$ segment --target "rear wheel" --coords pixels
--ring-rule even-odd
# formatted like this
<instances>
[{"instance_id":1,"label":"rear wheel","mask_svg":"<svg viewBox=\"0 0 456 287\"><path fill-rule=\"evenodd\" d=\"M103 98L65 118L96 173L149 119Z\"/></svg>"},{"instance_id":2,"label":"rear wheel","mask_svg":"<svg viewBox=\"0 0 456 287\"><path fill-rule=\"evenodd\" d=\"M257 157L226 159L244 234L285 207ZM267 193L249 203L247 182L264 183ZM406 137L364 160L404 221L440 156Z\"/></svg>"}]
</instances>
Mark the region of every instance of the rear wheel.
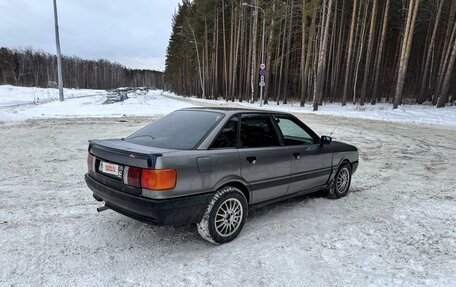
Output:
<instances>
[{"instance_id":1,"label":"rear wheel","mask_svg":"<svg viewBox=\"0 0 456 287\"><path fill-rule=\"evenodd\" d=\"M351 182L351 167L349 163L343 163L339 168L334 178L331 183L328 193L328 197L333 199L337 199L346 196L349 192L349 190Z\"/></svg>"},{"instance_id":2,"label":"rear wheel","mask_svg":"<svg viewBox=\"0 0 456 287\"><path fill-rule=\"evenodd\" d=\"M200 223L197 224L197 228L200 235L206 240L215 244L221 244L229 242L236 238L241 231L247 216L247 200L241 191L235 187L225 186L217 191L210 203Z\"/></svg>"}]
</instances>

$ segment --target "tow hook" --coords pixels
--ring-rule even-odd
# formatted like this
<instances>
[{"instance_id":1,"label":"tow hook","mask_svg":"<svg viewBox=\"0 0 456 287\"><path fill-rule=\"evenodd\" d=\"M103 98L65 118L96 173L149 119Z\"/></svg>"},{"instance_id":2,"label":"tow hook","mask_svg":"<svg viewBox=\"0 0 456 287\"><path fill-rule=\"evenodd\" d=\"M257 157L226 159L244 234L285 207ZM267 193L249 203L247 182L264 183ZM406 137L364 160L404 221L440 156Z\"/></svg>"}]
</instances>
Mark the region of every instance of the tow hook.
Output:
<instances>
[{"instance_id":1,"label":"tow hook","mask_svg":"<svg viewBox=\"0 0 456 287\"><path fill-rule=\"evenodd\" d=\"M98 207L97 208L97 212L101 212L109 209L110 208L105 205L102 206Z\"/></svg>"}]
</instances>

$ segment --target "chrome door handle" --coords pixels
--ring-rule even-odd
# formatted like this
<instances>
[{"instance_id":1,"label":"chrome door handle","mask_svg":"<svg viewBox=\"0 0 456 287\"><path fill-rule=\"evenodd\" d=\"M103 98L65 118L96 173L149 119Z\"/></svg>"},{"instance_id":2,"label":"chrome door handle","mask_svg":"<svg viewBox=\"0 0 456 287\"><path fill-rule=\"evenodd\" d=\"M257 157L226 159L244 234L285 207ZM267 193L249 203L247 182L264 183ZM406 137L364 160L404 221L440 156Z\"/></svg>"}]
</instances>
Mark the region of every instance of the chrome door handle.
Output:
<instances>
[{"instance_id":1,"label":"chrome door handle","mask_svg":"<svg viewBox=\"0 0 456 287\"><path fill-rule=\"evenodd\" d=\"M256 157L254 156L253 156L246 157L246 160L251 164L255 164L256 162Z\"/></svg>"},{"instance_id":2,"label":"chrome door handle","mask_svg":"<svg viewBox=\"0 0 456 287\"><path fill-rule=\"evenodd\" d=\"M298 152L294 152L296 153L292 153L293 157L296 159L300 159L300 153Z\"/></svg>"}]
</instances>

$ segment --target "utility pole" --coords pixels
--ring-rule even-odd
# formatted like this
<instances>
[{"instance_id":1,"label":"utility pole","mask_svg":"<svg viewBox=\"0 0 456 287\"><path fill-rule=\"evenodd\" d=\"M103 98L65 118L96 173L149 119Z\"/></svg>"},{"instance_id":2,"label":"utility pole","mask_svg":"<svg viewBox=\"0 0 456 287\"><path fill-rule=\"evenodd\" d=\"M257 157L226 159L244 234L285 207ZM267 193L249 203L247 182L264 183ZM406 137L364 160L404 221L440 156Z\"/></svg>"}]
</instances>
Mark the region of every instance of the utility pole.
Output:
<instances>
[{"instance_id":1,"label":"utility pole","mask_svg":"<svg viewBox=\"0 0 456 287\"><path fill-rule=\"evenodd\" d=\"M265 81L264 77L265 73L265 69L266 67L264 62L265 46L265 12L261 7L249 4L245 2L241 5L251 7L259 10L263 13L262 34L262 43L261 60L259 72L260 74L260 79L259 83L260 89L260 108L263 104L263 100Z\"/></svg>"},{"instance_id":2,"label":"utility pole","mask_svg":"<svg viewBox=\"0 0 456 287\"><path fill-rule=\"evenodd\" d=\"M63 86L62 72L61 59L61 52L60 48L59 31L58 24L57 7L56 0L53 0L54 10L55 30L56 45L57 55L58 80L59 96L60 101L64 101Z\"/></svg>"}]
</instances>

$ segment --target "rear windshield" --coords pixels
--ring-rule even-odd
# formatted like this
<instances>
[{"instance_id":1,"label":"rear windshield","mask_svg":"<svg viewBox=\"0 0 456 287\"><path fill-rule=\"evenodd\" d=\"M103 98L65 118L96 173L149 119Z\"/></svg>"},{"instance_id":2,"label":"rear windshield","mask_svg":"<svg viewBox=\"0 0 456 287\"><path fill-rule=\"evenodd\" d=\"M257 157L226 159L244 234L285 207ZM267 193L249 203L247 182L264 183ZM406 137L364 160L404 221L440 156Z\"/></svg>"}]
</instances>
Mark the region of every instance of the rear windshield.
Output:
<instances>
[{"instance_id":1,"label":"rear windshield","mask_svg":"<svg viewBox=\"0 0 456 287\"><path fill-rule=\"evenodd\" d=\"M206 111L202 111L181 110L172 113L134 133L126 138L126 141L137 144L146 146L173 149L194 149L199 142L207 135L223 116L223 114Z\"/></svg>"}]
</instances>

